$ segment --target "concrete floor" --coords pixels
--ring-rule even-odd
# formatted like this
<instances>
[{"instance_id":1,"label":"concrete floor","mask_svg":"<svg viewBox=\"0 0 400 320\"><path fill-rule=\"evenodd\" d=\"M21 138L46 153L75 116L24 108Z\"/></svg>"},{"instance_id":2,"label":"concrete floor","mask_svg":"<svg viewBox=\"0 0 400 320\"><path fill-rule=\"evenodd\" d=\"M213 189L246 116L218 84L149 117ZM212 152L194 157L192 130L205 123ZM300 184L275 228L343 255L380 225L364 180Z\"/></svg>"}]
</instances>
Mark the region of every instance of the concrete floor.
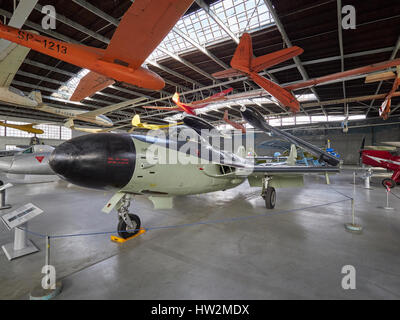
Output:
<instances>
[{"instance_id":1,"label":"concrete floor","mask_svg":"<svg viewBox=\"0 0 400 320\"><path fill-rule=\"evenodd\" d=\"M400 299L400 199L391 196L391 204L397 210L387 211L376 208L385 204L385 192L377 179L372 185L373 190L363 189L361 180L357 178L356 197L356 221L365 228L361 235L352 234L344 230L344 223L351 221L350 200L323 206L327 203L347 200L340 192L351 196L353 192L352 175L342 174L331 178L332 186L325 185L323 177L307 177L307 188L279 190L276 210L267 211L257 189L250 188L247 183L233 190L203 195L175 198L175 209L154 211L150 202L139 196L131 206L132 211L140 215L145 227L170 226L220 220L224 222L152 230L124 244L112 243L109 235L83 236L53 239L50 258L65 286L58 299L362 299ZM116 230L117 213L106 215L100 211L112 193L85 190L61 182L17 185L8 193L8 201L16 208L31 201L46 212L29 223L29 229L38 233L54 235L74 234ZM42 251L10 262L0 251L0 299L27 299L31 288L40 284L45 257L43 237L29 236ZM357 272L357 290L343 290L341 286L342 277L341 270L344 265L353 265ZM1 224L0 229L0 245L12 241L13 235ZM233 220L241 217L248 217L242 220Z\"/></svg>"}]
</instances>

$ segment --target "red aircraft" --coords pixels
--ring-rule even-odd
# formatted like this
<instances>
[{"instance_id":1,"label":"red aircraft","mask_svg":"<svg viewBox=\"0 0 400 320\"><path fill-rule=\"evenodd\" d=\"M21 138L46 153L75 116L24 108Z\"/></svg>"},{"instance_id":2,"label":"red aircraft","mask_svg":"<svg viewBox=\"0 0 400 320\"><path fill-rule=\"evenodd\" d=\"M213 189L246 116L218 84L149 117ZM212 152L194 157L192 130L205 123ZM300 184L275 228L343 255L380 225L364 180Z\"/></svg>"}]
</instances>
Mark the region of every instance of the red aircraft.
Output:
<instances>
[{"instance_id":1,"label":"red aircraft","mask_svg":"<svg viewBox=\"0 0 400 320\"><path fill-rule=\"evenodd\" d=\"M393 171L393 174L391 178L385 178L382 182L383 186L387 188L395 188L396 184L400 184L400 153L396 151L392 152L383 150L366 150L362 148L360 152L361 154L362 163L373 167L377 167L384 168L388 170Z\"/></svg>"},{"instance_id":2,"label":"red aircraft","mask_svg":"<svg viewBox=\"0 0 400 320\"><path fill-rule=\"evenodd\" d=\"M208 98L190 103L185 104L180 101L179 93L175 93L172 99L177 106L178 107L170 107L148 106L143 106L143 108L151 109L166 110L172 111L179 110L183 111L188 114L192 115L196 115L194 110L206 107L208 104L220 101L226 100L225 96L229 93L233 91L233 88L229 88L214 95Z\"/></svg>"},{"instance_id":3,"label":"red aircraft","mask_svg":"<svg viewBox=\"0 0 400 320\"><path fill-rule=\"evenodd\" d=\"M400 65L400 59L396 59L382 62L358 68L332 74L313 79L307 80L284 86L281 86L259 75L258 72L270 67L278 64L295 57L303 52L303 49L296 46L284 49L258 57L253 57L252 42L251 37L248 33L244 33L231 61L231 65L233 69L229 69L212 74L215 78L227 78L246 75L271 95L277 99L284 106L289 107L291 111L296 112L300 110L300 104L290 91L294 90L311 87L322 84L332 83L339 79L345 80L355 76L362 75ZM400 80L396 80L392 90L387 97L389 107L391 97L396 95L395 92L400 83Z\"/></svg>"},{"instance_id":4,"label":"red aircraft","mask_svg":"<svg viewBox=\"0 0 400 320\"><path fill-rule=\"evenodd\" d=\"M103 49L59 41L48 37L38 35L32 32L17 29L0 23L0 37L63 61L91 70L89 74L82 78L70 101L79 101L97 92L118 81L125 82L140 87L153 90L161 90L165 85L164 81L159 75L141 66L145 60L164 38L190 6L194 0L159 0L155 1L141 0L135 0L123 17L107 48Z\"/></svg>"}]
</instances>

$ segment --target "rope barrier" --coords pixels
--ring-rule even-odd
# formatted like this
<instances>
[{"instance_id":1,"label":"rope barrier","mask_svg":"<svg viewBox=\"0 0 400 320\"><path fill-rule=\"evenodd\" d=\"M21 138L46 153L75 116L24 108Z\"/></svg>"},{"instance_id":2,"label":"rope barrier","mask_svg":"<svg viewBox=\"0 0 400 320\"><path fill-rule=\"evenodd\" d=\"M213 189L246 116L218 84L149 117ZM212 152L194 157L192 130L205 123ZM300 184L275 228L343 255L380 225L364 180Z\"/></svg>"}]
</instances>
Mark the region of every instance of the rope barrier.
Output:
<instances>
[{"instance_id":1,"label":"rope barrier","mask_svg":"<svg viewBox=\"0 0 400 320\"><path fill-rule=\"evenodd\" d=\"M204 221L182 224L166 226L159 226L149 227L145 228L146 231L167 229L180 228L199 225L205 225L234 222L249 220L265 216L271 216L280 214L291 213L298 211L307 210L339 203L346 202L353 199L341 193L334 189L333 190L346 197L346 199L330 202L322 204L305 207L301 208L284 210L276 212L271 212L267 213L248 216ZM54 235L48 237L54 239L77 237L92 236L99 235L114 234L119 232L117 230L113 230L111 231L107 231L84 233L71 234L59 235ZM39 237L46 238L48 235L43 234L25 229L20 229L26 231L26 232ZM119 231L120 232L124 232L131 233L140 230L138 229L134 229L130 230Z\"/></svg>"}]
</instances>

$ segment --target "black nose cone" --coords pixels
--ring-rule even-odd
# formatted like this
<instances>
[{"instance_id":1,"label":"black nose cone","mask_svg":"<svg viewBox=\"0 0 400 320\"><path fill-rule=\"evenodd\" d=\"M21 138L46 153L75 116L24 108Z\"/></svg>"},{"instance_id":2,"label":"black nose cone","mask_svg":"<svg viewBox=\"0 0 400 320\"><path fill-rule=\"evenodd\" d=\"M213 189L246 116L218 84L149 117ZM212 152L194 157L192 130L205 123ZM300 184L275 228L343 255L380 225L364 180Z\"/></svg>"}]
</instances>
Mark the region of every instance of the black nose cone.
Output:
<instances>
[{"instance_id":1,"label":"black nose cone","mask_svg":"<svg viewBox=\"0 0 400 320\"><path fill-rule=\"evenodd\" d=\"M52 154L49 162L52 169L60 176L64 179L72 183L80 186L99 189L114 188L121 188L129 182L133 175L135 167L136 157L135 146L129 134L98 133L82 136L72 139L62 144L56 148Z\"/></svg>"}]
</instances>

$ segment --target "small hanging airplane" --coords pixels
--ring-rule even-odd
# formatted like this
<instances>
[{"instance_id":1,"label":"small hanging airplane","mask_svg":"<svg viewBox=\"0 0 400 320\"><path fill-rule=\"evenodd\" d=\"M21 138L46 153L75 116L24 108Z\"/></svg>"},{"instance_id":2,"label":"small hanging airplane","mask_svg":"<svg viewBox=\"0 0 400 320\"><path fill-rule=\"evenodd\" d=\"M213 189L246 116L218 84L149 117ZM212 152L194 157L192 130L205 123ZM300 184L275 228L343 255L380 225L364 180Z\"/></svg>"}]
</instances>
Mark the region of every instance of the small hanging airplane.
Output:
<instances>
[{"instance_id":1,"label":"small hanging airplane","mask_svg":"<svg viewBox=\"0 0 400 320\"><path fill-rule=\"evenodd\" d=\"M332 74L283 86L281 86L259 75L258 72L283 62L296 56L302 53L303 49L295 46L258 57L253 57L253 53L251 36L247 33L244 33L236 50L231 61L232 69L221 71L211 75L216 78L227 78L244 75L249 77L263 89L279 101L279 103L286 107L289 107L292 112L296 112L300 110L300 103L291 92L298 89L308 88L319 85L333 83L340 79L344 80L348 80L352 77L390 68L400 65L400 59L391 60ZM391 94L398 88L394 85L393 89L389 96L388 100L390 101ZM245 97L249 98L252 97L248 95Z\"/></svg>"},{"instance_id":2,"label":"small hanging airplane","mask_svg":"<svg viewBox=\"0 0 400 320\"><path fill-rule=\"evenodd\" d=\"M184 103L180 101L179 93L175 93L172 100L178 107L170 107L148 106L143 106L143 108L150 109L165 110L172 111L179 110L191 115L196 115L195 110L198 109L203 108L212 103L227 100L226 95L233 91L233 88L230 88L215 94L208 98L202 100L196 101L189 103Z\"/></svg>"},{"instance_id":3,"label":"small hanging airplane","mask_svg":"<svg viewBox=\"0 0 400 320\"><path fill-rule=\"evenodd\" d=\"M141 0L135 0L131 6L124 15L107 48L101 49L80 44L69 43L38 35L33 32L18 29L3 25L0 21L0 37L23 46L77 66L91 70L89 74L82 78L70 101L79 101L119 81L150 90L161 90L165 85L164 80L157 74L142 66L145 60L158 45L192 4L194 0L159 0L155 1Z\"/></svg>"},{"instance_id":4,"label":"small hanging airplane","mask_svg":"<svg viewBox=\"0 0 400 320\"><path fill-rule=\"evenodd\" d=\"M103 114L123 109L142 101L146 99L142 97L97 109L92 111L88 111L56 108L43 103L40 91L33 91L27 96L21 91L10 86L15 76L30 50L30 49L11 43L10 43L7 48L0 53L0 101L12 105L36 110L61 116L73 120L79 120L107 127L113 127L112 121Z\"/></svg>"},{"instance_id":5,"label":"small hanging airplane","mask_svg":"<svg viewBox=\"0 0 400 320\"><path fill-rule=\"evenodd\" d=\"M35 123L20 125L7 123L0 121L0 126L11 128L19 130L30 133L37 134L42 134L45 132L41 129L38 129L33 127L39 124Z\"/></svg>"},{"instance_id":6,"label":"small hanging airplane","mask_svg":"<svg viewBox=\"0 0 400 320\"><path fill-rule=\"evenodd\" d=\"M174 126L183 124L181 123L183 122L177 123L167 124L163 125L159 125L146 123L142 123L139 115L138 114L134 116L132 120L132 124L133 128L127 132L134 132L132 131L136 128L142 128L152 130L158 130L171 127Z\"/></svg>"},{"instance_id":7,"label":"small hanging airplane","mask_svg":"<svg viewBox=\"0 0 400 320\"><path fill-rule=\"evenodd\" d=\"M392 97L394 97L397 90L400 84L400 67L398 64L396 67L396 73L392 72L387 72L374 75L366 77L365 83L369 83L373 82L386 80L395 78L394 79L393 85L391 90L386 96L384 100L384 101L379 109L379 115L385 120L387 120L390 114L391 102Z\"/></svg>"}]
</instances>

